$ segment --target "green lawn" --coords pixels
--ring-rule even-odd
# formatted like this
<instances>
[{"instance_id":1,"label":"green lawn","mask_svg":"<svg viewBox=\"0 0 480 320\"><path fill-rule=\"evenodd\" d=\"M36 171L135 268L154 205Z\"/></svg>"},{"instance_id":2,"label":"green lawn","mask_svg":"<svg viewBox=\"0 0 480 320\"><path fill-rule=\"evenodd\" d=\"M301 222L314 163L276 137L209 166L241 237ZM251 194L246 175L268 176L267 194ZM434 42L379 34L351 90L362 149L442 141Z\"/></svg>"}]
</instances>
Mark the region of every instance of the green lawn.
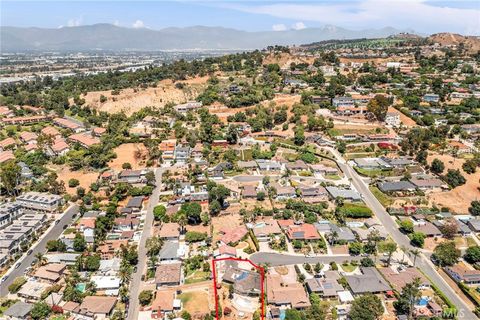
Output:
<instances>
[{"instance_id":1,"label":"green lawn","mask_svg":"<svg viewBox=\"0 0 480 320\"><path fill-rule=\"evenodd\" d=\"M190 284L204 281L209 279L211 273L198 270L193 273L189 275L185 278L185 284Z\"/></svg>"},{"instance_id":2,"label":"green lawn","mask_svg":"<svg viewBox=\"0 0 480 320\"><path fill-rule=\"evenodd\" d=\"M344 271L347 272L352 272L358 267L350 264L342 264L341 266Z\"/></svg>"},{"instance_id":3,"label":"green lawn","mask_svg":"<svg viewBox=\"0 0 480 320\"><path fill-rule=\"evenodd\" d=\"M357 167L354 167L355 171L356 171L361 175L368 177L374 178L375 177L382 177L390 176L392 171L391 170L371 169L365 169Z\"/></svg>"},{"instance_id":4,"label":"green lawn","mask_svg":"<svg viewBox=\"0 0 480 320\"><path fill-rule=\"evenodd\" d=\"M325 178L331 180L340 180L341 178L340 176L335 174L330 174L332 175L325 175Z\"/></svg>"},{"instance_id":5,"label":"green lawn","mask_svg":"<svg viewBox=\"0 0 480 320\"><path fill-rule=\"evenodd\" d=\"M393 199L379 190L378 188L374 186L370 186L369 188L370 190L381 204L382 204L382 206L386 208L393 204L394 203L394 199Z\"/></svg>"}]
</instances>

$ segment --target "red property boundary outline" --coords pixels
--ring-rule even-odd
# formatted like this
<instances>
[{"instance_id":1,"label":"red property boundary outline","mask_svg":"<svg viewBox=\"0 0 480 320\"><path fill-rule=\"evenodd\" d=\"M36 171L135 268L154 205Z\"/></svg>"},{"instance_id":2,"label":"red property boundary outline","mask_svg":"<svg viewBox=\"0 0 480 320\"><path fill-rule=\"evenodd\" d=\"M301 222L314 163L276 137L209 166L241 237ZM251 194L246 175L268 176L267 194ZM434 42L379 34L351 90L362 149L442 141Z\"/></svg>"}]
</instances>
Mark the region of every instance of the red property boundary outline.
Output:
<instances>
[{"instance_id":1,"label":"red property boundary outline","mask_svg":"<svg viewBox=\"0 0 480 320\"><path fill-rule=\"evenodd\" d=\"M216 320L219 320L218 299L217 285L217 281L216 262L226 261L230 260L231 261L238 261L247 262L260 271L261 279L261 293L260 297L261 303L261 320L265 320L264 294L264 282L265 272L264 268L254 263L249 259L235 258L229 257L231 258L226 258L212 259L213 284L214 289L215 301L215 308Z\"/></svg>"}]
</instances>

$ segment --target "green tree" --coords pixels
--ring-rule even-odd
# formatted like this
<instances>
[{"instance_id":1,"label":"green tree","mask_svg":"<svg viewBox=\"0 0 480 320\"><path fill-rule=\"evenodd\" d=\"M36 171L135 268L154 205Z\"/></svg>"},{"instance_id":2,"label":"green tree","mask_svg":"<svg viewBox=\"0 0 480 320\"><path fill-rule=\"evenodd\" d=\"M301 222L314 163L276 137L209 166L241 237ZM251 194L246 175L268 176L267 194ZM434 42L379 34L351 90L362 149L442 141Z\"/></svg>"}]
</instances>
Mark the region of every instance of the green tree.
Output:
<instances>
[{"instance_id":1,"label":"green tree","mask_svg":"<svg viewBox=\"0 0 480 320\"><path fill-rule=\"evenodd\" d=\"M351 255L358 255L362 253L363 249L363 244L359 242L352 242L354 243L350 243L348 248Z\"/></svg>"},{"instance_id":2,"label":"green tree","mask_svg":"<svg viewBox=\"0 0 480 320\"><path fill-rule=\"evenodd\" d=\"M400 223L400 231L407 234L413 233L414 229L414 226L412 221L410 220L402 220Z\"/></svg>"},{"instance_id":3,"label":"green tree","mask_svg":"<svg viewBox=\"0 0 480 320\"><path fill-rule=\"evenodd\" d=\"M432 161L432 162L430 167L432 172L438 174L440 174L444 171L445 167L444 163L440 160L436 158Z\"/></svg>"},{"instance_id":4,"label":"green tree","mask_svg":"<svg viewBox=\"0 0 480 320\"><path fill-rule=\"evenodd\" d=\"M73 179L69 179L68 184L70 188L73 188L79 186L80 183L78 179L71 178Z\"/></svg>"},{"instance_id":5,"label":"green tree","mask_svg":"<svg viewBox=\"0 0 480 320\"><path fill-rule=\"evenodd\" d=\"M83 236L79 233L78 232L75 236L73 243L73 249L77 252L82 252L86 249L87 245L87 244Z\"/></svg>"},{"instance_id":6,"label":"green tree","mask_svg":"<svg viewBox=\"0 0 480 320\"><path fill-rule=\"evenodd\" d=\"M371 294L366 294L357 298L353 301L349 315L352 320L373 320L380 319L384 311L384 309L380 298L375 295Z\"/></svg>"},{"instance_id":7,"label":"green tree","mask_svg":"<svg viewBox=\"0 0 480 320\"><path fill-rule=\"evenodd\" d=\"M2 185L8 194L12 196L16 194L16 188L20 182L21 172L21 168L16 163L12 160L6 162L0 166L0 177Z\"/></svg>"},{"instance_id":8,"label":"green tree","mask_svg":"<svg viewBox=\"0 0 480 320\"><path fill-rule=\"evenodd\" d=\"M373 114L378 121L384 121L388 110L388 105L389 107L390 103L389 99L382 95L377 95L372 99L370 100L367 106L367 110Z\"/></svg>"},{"instance_id":9,"label":"green tree","mask_svg":"<svg viewBox=\"0 0 480 320\"><path fill-rule=\"evenodd\" d=\"M442 266L451 266L456 264L461 255L460 250L456 248L454 241L448 241L438 244L433 252L433 256L438 262Z\"/></svg>"},{"instance_id":10,"label":"green tree","mask_svg":"<svg viewBox=\"0 0 480 320\"><path fill-rule=\"evenodd\" d=\"M139 297L138 295L139 302L142 306L146 306L150 304L152 300L153 296L153 294L151 290L142 290L144 291L140 292Z\"/></svg>"},{"instance_id":11,"label":"green tree","mask_svg":"<svg viewBox=\"0 0 480 320\"><path fill-rule=\"evenodd\" d=\"M189 223L192 224L199 224L201 221L201 215L202 209L200 204L196 202L188 202L181 205L180 212L185 213Z\"/></svg>"},{"instance_id":12,"label":"green tree","mask_svg":"<svg viewBox=\"0 0 480 320\"><path fill-rule=\"evenodd\" d=\"M476 264L476 263L480 262L480 246L472 246L467 249L465 253L464 258L466 261L472 264Z\"/></svg>"},{"instance_id":13,"label":"green tree","mask_svg":"<svg viewBox=\"0 0 480 320\"><path fill-rule=\"evenodd\" d=\"M480 201L476 200L472 201L468 210L470 214L474 215L475 216L479 216L480 214Z\"/></svg>"},{"instance_id":14,"label":"green tree","mask_svg":"<svg viewBox=\"0 0 480 320\"><path fill-rule=\"evenodd\" d=\"M384 245L384 249L387 254L387 266L390 266L391 260L393 254L397 249L397 244L393 242L389 242Z\"/></svg>"},{"instance_id":15,"label":"green tree","mask_svg":"<svg viewBox=\"0 0 480 320\"><path fill-rule=\"evenodd\" d=\"M399 297L393 304L397 314L404 314L408 315L408 319L413 319L413 314L415 302L419 299L421 295L421 291L419 289L420 283L420 279L416 278L413 282L407 284L403 287Z\"/></svg>"},{"instance_id":16,"label":"green tree","mask_svg":"<svg viewBox=\"0 0 480 320\"><path fill-rule=\"evenodd\" d=\"M155 205L153 212L155 221L164 221L164 219L166 216L166 209L164 205L157 205L156 207Z\"/></svg>"},{"instance_id":17,"label":"green tree","mask_svg":"<svg viewBox=\"0 0 480 320\"><path fill-rule=\"evenodd\" d=\"M34 320L38 320L47 319L51 313L51 308L45 302L41 301L34 304L34 305L30 312L30 317Z\"/></svg>"},{"instance_id":18,"label":"green tree","mask_svg":"<svg viewBox=\"0 0 480 320\"><path fill-rule=\"evenodd\" d=\"M303 125L297 125L294 130L294 141L295 145L300 146L304 144L305 142L304 128Z\"/></svg>"},{"instance_id":19,"label":"green tree","mask_svg":"<svg viewBox=\"0 0 480 320\"><path fill-rule=\"evenodd\" d=\"M412 245L422 248L426 237L424 233L420 232L415 232L409 235L410 239Z\"/></svg>"},{"instance_id":20,"label":"green tree","mask_svg":"<svg viewBox=\"0 0 480 320\"><path fill-rule=\"evenodd\" d=\"M457 170L450 169L447 172L446 176L445 174L445 180L452 188L456 188L457 186L464 185L466 182L466 180L460 172L460 170L456 169Z\"/></svg>"}]
</instances>

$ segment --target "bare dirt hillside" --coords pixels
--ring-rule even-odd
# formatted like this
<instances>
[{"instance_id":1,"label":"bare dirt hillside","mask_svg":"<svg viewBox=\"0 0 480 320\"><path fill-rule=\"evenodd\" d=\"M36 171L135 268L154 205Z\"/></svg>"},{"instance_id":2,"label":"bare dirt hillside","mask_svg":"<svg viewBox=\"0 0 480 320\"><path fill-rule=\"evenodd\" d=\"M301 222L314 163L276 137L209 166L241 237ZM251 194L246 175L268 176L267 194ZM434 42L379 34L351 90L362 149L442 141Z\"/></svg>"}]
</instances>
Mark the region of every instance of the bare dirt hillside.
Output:
<instances>
[{"instance_id":1,"label":"bare dirt hillside","mask_svg":"<svg viewBox=\"0 0 480 320\"><path fill-rule=\"evenodd\" d=\"M147 106L162 107L168 102L179 103L183 103L189 100L195 99L198 94L201 93L206 84L208 77L199 77L179 82L184 84L183 88L179 89L175 85L171 80L160 81L156 88L148 88L144 89L138 88L135 89L131 88L121 90L119 95L112 95L112 91L101 91L89 92L84 96L81 97L85 99L85 104L102 111L113 113L123 111L129 115ZM100 99L103 94L108 100L102 103Z\"/></svg>"},{"instance_id":2,"label":"bare dirt hillside","mask_svg":"<svg viewBox=\"0 0 480 320\"><path fill-rule=\"evenodd\" d=\"M474 53L478 52L480 49L480 37L470 36L464 36L459 34L449 33L436 33L427 38L431 41L445 46L450 45L457 45L464 44L465 47L469 52Z\"/></svg>"},{"instance_id":3,"label":"bare dirt hillside","mask_svg":"<svg viewBox=\"0 0 480 320\"><path fill-rule=\"evenodd\" d=\"M293 63L298 64L303 63L307 63L312 64L314 61L314 57L306 57L294 56L288 53L277 53L273 54L273 53L265 57L266 58L262 61L264 65L277 63L281 68L288 68L292 62Z\"/></svg>"}]
</instances>

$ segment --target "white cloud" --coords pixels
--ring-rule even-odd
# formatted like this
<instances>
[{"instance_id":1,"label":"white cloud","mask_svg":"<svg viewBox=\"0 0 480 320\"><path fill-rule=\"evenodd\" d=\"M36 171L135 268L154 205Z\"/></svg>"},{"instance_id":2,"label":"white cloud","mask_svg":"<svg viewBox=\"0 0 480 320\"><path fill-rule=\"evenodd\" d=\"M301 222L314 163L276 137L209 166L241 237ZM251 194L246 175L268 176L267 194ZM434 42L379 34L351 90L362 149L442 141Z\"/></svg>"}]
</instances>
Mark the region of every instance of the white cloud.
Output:
<instances>
[{"instance_id":1,"label":"white cloud","mask_svg":"<svg viewBox=\"0 0 480 320\"><path fill-rule=\"evenodd\" d=\"M132 25L133 28L145 28L145 25L143 21L141 20L136 20Z\"/></svg>"},{"instance_id":2,"label":"white cloud","mask_svg":"<svg viewBox=\"0 0 480 320\"><path fill-rule=\"evenodd\" d=\"M283 31L287 30L287 27L283 24L275 24L272 26L272 30L275 31Z\"/></svg>"},{"instance_id":3,"label":"white cloud","mask_svg":"<svg viewBox=\"0 0 480 320\"><path fill-rule=\"evenodd\" d=\"M307 28L307 26L302 22L296 22L296 23L292 25L292 29L297 30L301 30Z\"/></svg>"},{"instance_id":4,"label":"white cloud","mask_svg":"<svg viewBox=\"0 0 480 320\"><path fill-rule=\"evenodd\" d=\"M120 24L119 20L115 20L113 23L114 26L119 26Z\"/></svg>"},{"instance_id":5,"label":"white cloud","mask_svg":"<svg viewBox=\"0 0 480 320\"><path fill-rule=\"evenodd\" d=\"M81 25L82 25L83 19L83 17L78 17L80 18L73 18L68 20L67 25L69 27L77 27Z\"/></svg>"},{"instance_id":6,"label":"white cloud","mask_svg":"<svg viewBox=\"0 0 480 320\"><path fill-rule=\"evenodd\" d=\"M401 29L412 28L416 31L430 33L446 31L476 35L480 34L480 8L458 8L448 7L448 2L442 3L442 6L429 4L426 0L359 0L344 2L302 3L268 3L259 5L251 4L228 4L229 8L256 14L264 14L279 18L301 21L310 21L324 24L328 24L356 29L379 28L389 26Z\"/></svg>"}]
</instances>

